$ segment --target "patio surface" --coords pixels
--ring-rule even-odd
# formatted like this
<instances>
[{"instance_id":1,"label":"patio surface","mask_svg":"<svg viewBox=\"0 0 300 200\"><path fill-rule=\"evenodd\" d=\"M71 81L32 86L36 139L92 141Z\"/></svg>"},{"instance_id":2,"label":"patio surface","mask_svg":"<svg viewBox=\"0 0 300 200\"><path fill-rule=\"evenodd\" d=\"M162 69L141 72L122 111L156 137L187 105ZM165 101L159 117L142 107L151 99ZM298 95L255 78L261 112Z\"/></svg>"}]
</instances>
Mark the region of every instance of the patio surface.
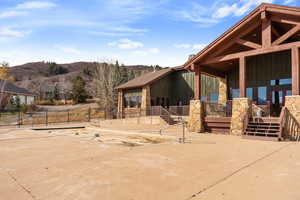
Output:
<instances>
[{"instance_id":1,"label":"patio surface","mask_svg":"<svg viewBox=\"0 0 300 200\"><path fill-rule=\"evenodd\" d=\"M290 200L300 199L300 144L288 142L275 142L243 140L239 137L232 136L186 133L191 143L183 144L178 143L178 138L182 135L182 126L163 131L163 137L149 128L138 127L137 129L121 127L106 127L102 129L91 127L79 130L35 131L28 129L0 129L0 199L11 200L19 199L26 200L37 199L48 200L53 199L73 200L77 199L102 200L122 199L133 200L178 200L196 199L213 200L225 199L230 200L251 200L255 199ZM161 142L149 142L151 137L158 138ZM94 133L99 133L100 137L94 137ZM146 143L143 137L148 138Z\"/></svg>"}]
</instances>

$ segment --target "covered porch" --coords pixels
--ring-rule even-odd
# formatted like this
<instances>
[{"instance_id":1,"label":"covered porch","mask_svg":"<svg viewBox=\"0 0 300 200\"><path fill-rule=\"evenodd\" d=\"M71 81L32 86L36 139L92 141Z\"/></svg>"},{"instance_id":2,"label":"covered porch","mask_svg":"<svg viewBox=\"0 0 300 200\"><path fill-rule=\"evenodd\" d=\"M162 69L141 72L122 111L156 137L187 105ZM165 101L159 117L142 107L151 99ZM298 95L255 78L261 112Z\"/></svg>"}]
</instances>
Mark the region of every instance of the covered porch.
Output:
<instances>
[{"instance_id":1,"label":"covered porch","mask_svg":"<svg viewBox=\"0 0 300 200\"><path fill-rule=\"evenodd\" d=\"M295 108L294 102L300 103L300 66L299 59L300 37L300 9L269 4L262 4L247 16L188 61L184 66L195 72L195 100L190 103L202 111L190 114L190 126L192 130L201 132L206 130L207 120L206 106L201 101L201 74L207 74L211 76L218 77L224 86L223 92L219 93L219 104L223 104L227 108L230 104L227 102L232 102L232 116L224 116L231 120L229 133L235 135L244 135L247 131L247 126L256 116L257 110L261 110L260 117L267 117L274 120L279 123L278 137L282 137L282 123L285 112L282 112L283 108L289 109L294 118L298 123L300 119L296 112L300 112L300 108Z\"/></svg>"}]
</instances>

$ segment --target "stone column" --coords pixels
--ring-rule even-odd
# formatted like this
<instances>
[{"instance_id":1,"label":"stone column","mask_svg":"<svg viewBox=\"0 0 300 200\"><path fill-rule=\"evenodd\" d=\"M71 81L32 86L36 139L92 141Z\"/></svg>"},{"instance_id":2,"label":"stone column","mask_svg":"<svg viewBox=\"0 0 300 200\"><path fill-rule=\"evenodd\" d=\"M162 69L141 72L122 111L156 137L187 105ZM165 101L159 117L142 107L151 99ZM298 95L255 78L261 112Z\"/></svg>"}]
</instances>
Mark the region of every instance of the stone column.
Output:
<instances>
[{"instance_id":1,"label":"stone column","mask_svg":"<svg viewBox=\"0 0 300 200\"><path fill-rule=\"evenodd\" d=\"M295 95L291 96L286 96L285 99L285 106L289 112L289 114L286 119L285 129L283 133L283 137L286 138L293 139L291 140L298 139L298 138L300 134L299 131L298 126L300 123L300 95Z\"/></svg>"},{"instance_id":2,"label":"stone column","mask_svg":"<svg viewBox=\"0 0 300 200\"><path fill-rule=\"evenodd\" d=\"M250 116L251 112L252 105L252 101L250 99L246 98L234 98L233 101L232 110L231 127L230 134L233 135L242 135L243 133L244 125L244 120L246 115Z\"/></svg>"},{"instance_id":3,"label":"stone column","mask_svg":"<svg viewBox=\"0 0 300 200\"><path fill-rule=\"evenodd\" d=\"M150 87L148 84L147 86L143 87L142 90L142 101L141 105L142 115L144 115L144 116L149 114L151 106L151 102Z\"/></svg>"},{"instance_id":4,"label":"stone column","mask_svg":"<svg viewBox=\"0 0 300 200\"><path fill-rule=\"evenodd\" d=\"M287 109L288 109L291 114L300 125L300 95L296 95L294 96L286 96L285 99L285 105Z\"/></svg>"},{"instance_id":5,"label":"stone column","mask_svg":"<svg viewBox=\"0 0 300 200\"><path fill-rule=\"evenodd\" d=\"M219 89L218 104L226 105L227 99L227 80L224 78L218 78L219 82Z\"/></svg>"},{"instance_id":6,"label":"stone column","mask_svg":"<svg viewBox=\"0 0 300 200\"><path fill-rule=\"evenodd\" d=\"M123 90L119 90L118 93L118 118L123 118L124 114L124 101L123 94Z\"/></svg>"},{"instance_id":7,"label":"stone column","mask_svg":"<svg viewBox=\"0 0 300 200\"><path fill-rule=\"evenodd\" d=\"M199 100L191 100L190 103L190 111L189 115L188 128L190 132L202 132L204 131L203 118L204 115L203 110L203 105L201 101Z\"/></svg>"}]
</instances>

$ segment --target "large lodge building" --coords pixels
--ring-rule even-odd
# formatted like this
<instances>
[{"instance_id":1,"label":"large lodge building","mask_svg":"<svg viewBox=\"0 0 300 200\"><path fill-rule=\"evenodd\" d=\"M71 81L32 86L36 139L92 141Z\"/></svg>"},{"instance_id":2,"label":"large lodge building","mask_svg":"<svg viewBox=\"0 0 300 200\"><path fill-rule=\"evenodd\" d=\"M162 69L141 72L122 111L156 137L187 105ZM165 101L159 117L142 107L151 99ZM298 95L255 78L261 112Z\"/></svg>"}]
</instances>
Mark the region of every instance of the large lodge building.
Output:
<instances>
[{"instance_id":1,"label":"large lodge building","mask_svg":"<svg viewBox=\"0 0 300 200\"><path fill-rule=\"evenodd\" d=\"M158 106L173 110L188 109L188 126L190 131L224 133L243 136L247 138L277 140L286 139L298 139L300 116L300 57L299 53L300 43L300 8L283 6L263 3L201 51L190 59L181 67L164 69L156 72L151 72L119 86L118 111L121 118L126 117L127 113L139 110L144 115L151 115L151 109Z\"/></svg>"}]
</instances>

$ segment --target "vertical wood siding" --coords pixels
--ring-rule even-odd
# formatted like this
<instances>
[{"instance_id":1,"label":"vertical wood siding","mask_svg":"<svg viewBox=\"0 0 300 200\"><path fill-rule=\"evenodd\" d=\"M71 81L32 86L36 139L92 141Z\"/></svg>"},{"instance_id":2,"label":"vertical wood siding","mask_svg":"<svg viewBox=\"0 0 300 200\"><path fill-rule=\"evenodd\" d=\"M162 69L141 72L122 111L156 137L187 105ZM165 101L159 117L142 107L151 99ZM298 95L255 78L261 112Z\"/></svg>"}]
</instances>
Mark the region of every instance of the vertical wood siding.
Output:
<instances>
[{"instance_id":1,"label":"vertical wood siding","mask_svg":"<svg viewBox=\"0 0 300 200\"><path fill-rule=\"evenodd\" d=\"M283 51L279 52L270 54L255 56L248 58L246 64L247 71L246 74L247 81L246 83L246 87L254 87L270 85L270 80L283 79L291 78L291 51ZM228 73L228 82L230 88L239 88L239 68L237 65L233 70Z\"/></svg>"},{"instance_id":2,"label":"vertical wood siding","mask_svg":"<svg viewBox=\"0 0 300 200\"><path fill-rule=\"evenodd\" d=\"M183 105L189 104L189 101L194 98L194 73L186 70L182 70L178 71L175 71L170 74L162 79L159 80L153 83L150 88L151 90L151 98L156 100L156 97L160 97L169 98L170 102L170 105L177 105L178 102L181 101ZM207 96L213 93L218 93L219 86L218 79L205 75L201 75L201 81L202 85L201 90L201 96Z\"/></svg>"}]
</instances>

